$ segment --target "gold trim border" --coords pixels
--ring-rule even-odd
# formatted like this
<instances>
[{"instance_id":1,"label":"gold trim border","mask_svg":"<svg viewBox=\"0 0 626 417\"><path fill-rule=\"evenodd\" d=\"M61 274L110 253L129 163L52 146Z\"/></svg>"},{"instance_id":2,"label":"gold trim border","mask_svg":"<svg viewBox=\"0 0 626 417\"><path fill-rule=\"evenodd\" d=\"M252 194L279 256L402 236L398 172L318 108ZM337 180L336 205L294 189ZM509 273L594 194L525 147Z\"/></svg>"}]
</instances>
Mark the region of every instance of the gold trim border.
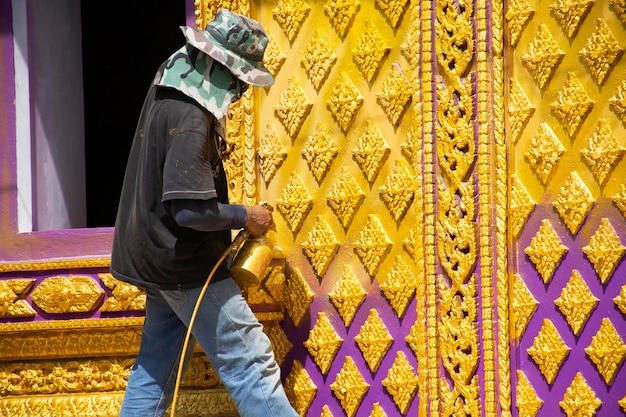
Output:
<instances>
[{"instance_id":1,"label":"gold trim border","mask_svg":"<svg viewBox=\"0 0 626 417\"><path fill-rule=\"evenodd\" d=\"M92 258L90 259L66 260L52 260L28 262L16 263L0 263L0 273L15 272L23 272L44 271L64 269L76 269L99 268L110 267L110 258Z\"/></svg>"}]
</instances>

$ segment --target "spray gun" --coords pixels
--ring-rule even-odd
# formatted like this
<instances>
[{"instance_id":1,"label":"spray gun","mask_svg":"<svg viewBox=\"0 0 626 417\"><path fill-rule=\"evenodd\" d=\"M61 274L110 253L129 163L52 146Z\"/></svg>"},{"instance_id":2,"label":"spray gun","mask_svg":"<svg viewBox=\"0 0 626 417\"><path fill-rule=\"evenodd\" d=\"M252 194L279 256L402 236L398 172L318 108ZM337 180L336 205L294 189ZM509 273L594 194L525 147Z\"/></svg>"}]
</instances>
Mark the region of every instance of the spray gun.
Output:
<instances>
[{"instance_id":1,"label":"spray gun","mask_svg":"<svg viewBox=\"0 0 626 417\"><path fill-rule=\"evenodd\" d=\"M269 231L261 235L251 235L248 231L244 230L240 231L233 241L233 252L234 258L230 270L232 276L239 285L243 287L249 287L258 286L264 277L273 258L273 251L274 243L273 235L274 231L270 229ZM262 205L270 211L274 208L265 202L258 204Z\"/></svg>"}]
</instances>

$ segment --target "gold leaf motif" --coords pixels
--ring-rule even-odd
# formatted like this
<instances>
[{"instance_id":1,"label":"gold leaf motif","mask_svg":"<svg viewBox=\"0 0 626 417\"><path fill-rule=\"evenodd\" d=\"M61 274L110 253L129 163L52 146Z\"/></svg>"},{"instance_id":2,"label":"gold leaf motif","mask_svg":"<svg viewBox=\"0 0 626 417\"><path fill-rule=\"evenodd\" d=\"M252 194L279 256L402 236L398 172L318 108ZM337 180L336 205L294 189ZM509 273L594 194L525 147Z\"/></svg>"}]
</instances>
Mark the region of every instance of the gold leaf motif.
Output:
<instances>
[{"instance_id":1,"label":"gold leaf motif","mask_svg":"<svg viewBox=\"0 0 626 417\"><path fill-rule=\"evenodd\" d=\"M516 389L516 402L519 413L520 416L531 417L535 417L542 406L543 402L537 395L535 390L528 380L525 374L521 370L517 370L518 383Z\"/></svg>"},{"instance_id":2,"label":"gold leaf motif","mask_svg":"<svg viewBox=\"0 0 626 417\"><path fill-rule=\"evenodd\" d=\"M362 203L365 198L365 194L359 186L353 175L347 167L343 165L341 176L334 184L327 198L329 205L342 224L343 228L348 228Z\"/></svg>"},{"instance_id":3,"label":"gold leaf motif","mask_svg":"<svg viewBox=\"0 0 626 417\"><path fill-rule=\"evenodd\" d=\"M393 27L396 28L401 17L404 11L407 0L376 0L376 4L378 5L385 15Z\"/></svg>"},{"instance_id":4,"label":"gold leaf motif","mask_svg":"<svg viewBox=\"0 0 626 417\"><path fill-rule=\"evenodd\" d=\"M379 193L396 222L402 219L412 202L417 188L417 182L411 171L407 165L402 159L398 159L395 163L394 168L383 185L380 186Z\"/></svg>"},{"instance_id":5,"label":"gold leaf motif","mask_svg":"<svg viewBox=\"0 0 626 417\"><path fill-rule=\"evenodd\" d=\"M310 11L310 7L302 0L279 0L277 7L273 11L273 15L278 24L284 32L290 42L293 42Z\"/></svg>"},{"instance_id":6,"label":"gold leaf motif","mask_svg":"<svg viewBox=\"0 0 626 417\"><path fill-rule=\"evenodd\" d=\"M560 407L563 409L567 417L592 417L596 415L596 411L603 404L597 397L580 372L577 373L564 395L563 400L559 402Z\"/></svg>"},{"instance_id":7,"label":"gold leaf motif","mask_svg":"<svg viewBox=\"0 0 626 417\"><path fill-rule=\"evenodd\" d=\"M305 70L308 77L311 81L317 91L323 83L337 59L337 57L323 31L316 28L313 38L306 46L301 62Z\"/></svg>"},{"instance_id":8,"label":"gold leaf motif","mask_svg":"<svg viewBox=\"0 0 626 417\"><path fill-rule=\"evenodd\" d=\"M518 141L522 133L528 122L536 110L531 104L520 84L516 80L511 80L511 90L508 110L510 119L511 133L511 139L514 144Z\"/></svg>"},{"instance_id":9,"label":"gold leaf motif","mask_svg":"<svg viewBox=\"0 0 626 417\"><path fill-rule=\"evenodd\" d=\"M625 316L626 314L626 284L620 288L620 294L614 298L613 299L613 300L615 304Z\"/></svg>"},{"instance_id":10,"label":"gold leaf motif","mask_svg":"<svg viewBox=\"0 0 626 417\"><path fill-rule=\"evenodd\" d=\"M418 380L413 368L402 351L397 351L395 360L392 366L389 370L386 377L382 382L383 385L392 396L395 404L403 415L407 412L408 408L418 389Z\"/></svg>"},{"instance_id":11,"label":"gold leaf motif","mask_svg":"<svg viewBox=\"0 0 626 417\"><path fill-rule=\"evenodd\" d=\"M511 222L511 229L513 237L518 237L526 222L529 216L535 208L536 203L533 201L522 182L515 172L511 176L511 193L509 214L509 218Z\"/></svg>"},{"instance_id":12,"label":"gold leaf motif","mask_svg":"<svg viewBox=\"0 0 626 417\"><path fill-rule=\"evenodd\" d=\"M437 5L435 33L435 47L440 68L452 80L458 80L462 78L474 56L474 46L475 42L472 21L472 6L465 1L458 2L451 0L445 0ZM460 2L465 7L459 7Z\"/></svg>"},{"instance_id":13,"label":"gold leaf motif","mask_svg":"<svg viewBox=\"0 0 626 417\"><path fill-rule=\"evenodd\" d=\"M293 345L290 341L280 325L277 321L267 321L263 323L263 329L271 341L272 348L276 362L280 365L282 365L287 355L292 349Z\"/></svg>"},{"instance_id":14,"label":"gold leaf motif","mask_svg":"<svg viewBox=\"0 0 626 417\"><path fill-rule=\"evenodd\" d=\"M550 282L555 271L564 256L569 249L563 245L548 219L543 219L538 231L532 239L530 244L524 251L529 257L529 258L546 284Z\"/></svg>"},{"instance_id":15,"label":"gold leaf motif","mask_svg":"<svg viewBox=\"0 0 626 417\"><path fill-rule=\"evenodd\" d=\"M291 76L288 80L287 86L280 96L280 99L274 107L275 113L277 118L281 123L292 139L295 139L304 121L308 115L312 106L302 88L298 83L295 77Z\"/></svg>"},{"instance_id":16,"label":"gold leaf motif","mask_svg":"<svg viewBox=\"0 0 626 417\"><path fill-rule=\"evenodd\" d=\"M94 280L87 276L69 275L71 276L59 276L46 278L32 292L31 297L34 303L45 312L51 314L74 313L81 313L93 311L104 296L104 291Z\"/></svg>"},{"instance_id":17,"label":"gold leaf motif","mask_svg":"<svg viewBox=\"0 0 626 417\"><path fill-rule=\"evenodd\" d=\"M373 24L369 20L365 20L365 28L356 47L352 51L354 56L354 60L360 70L369 83L373 80L388 54L390 49L385 45L382 37Z\"/></svg>"},{"instance_id":18,"label":"gold leaf motif","mask_svg":"<svg viewBox=\"0 0 626 417\"><path fill-rule=\"evenodd\" d=\"M359 234L359 238L354 244L354 250L365 267L370 276L375 276L384 259L390 250L392 245L391 241L387 235L379 219L374 214L369 214L367 222Z\"/></svg>"},{"instance_id":19,"label":"gold leaf motif","mask_svg":"<svg viewBox=\"0 0 626 417\"><path fill-rule=\"evenodd\" d=\"M570 348L565 344L553 323L548 319L544 319L543 324L539 332L535 338L531 347L526 350L537 365L548 384L552 384L559 370L561 365L570 351Z\"/></svg>"},{"instance_id":20,"label":"gold leaf motif","mask_svg":"<svg viewBox=\"0 0 626 417\"><path fill-rule=\"evenodd\" d=\"M401 146L402 153L405 155L411 166L420 166L421 162L422 155L421 146L421 141L423 130L420 120L421 116L418 116L407 135L407 140Z\"/></svg>"},{"instance_id":21,"label":"gold leaf motif","mask_svg":"<svg viewBox=\"0 0 626 417\"><path fill-rule=\"evenodd\" d=\"M376 93L377 99L381 106L393 125L396 126L398 122L410 103L412 95L409 82L403 73L402 69L398 63L394 63L390 73L384 82L380 91Z\"/></svg>"},{"instance_id":22,"label":"gold leaf motif","mask_svg":"<svg viewBox=\"0 0 626 417\"><path fill-rule=\"evenodd\" d=\"M107 298L100 309L100 311L105 312L132 311L144 311L145 309L146 298L145 291L130 284L115 279L109 272L105 274L99 274L98 276L105 286L110 289L112 293L110 297Z\"/></svg>"},{"instance_id":23,"label":"gold leaf motif","mask_svg":"<svg viewBox=\"0 0 626 417\"><path fill-rule=\"evenodd\" d=\"M324 312L319 312L316 323L310 332L307 340L303 343L324 375L326 375L337 352L343 343L343 339L340 338L332 326L328 318Z\"/></svg>"},{"instance_id":24,"label":"gold leaf motif","mask_svg":"<svg viewBox=\"0 0 626 417\"><path fill-rule=\"evenodd\" d=\"M344 37L360 7L360 2L357 0L328 0L327 4L324 6L324 10L328 16L332 25L340 36Z\"/></svg>"},{"instance_id":25,"label":"gold leaf motif","mask_svg":"<svg viewBox=\"0 0 626 417\"><path fill-rule=\"evenodd\" d=\"M557 0L549 6L555 17L570 39L575 35L594 3L594 0Z\"/></svg>"},{"instance_id":26,"label":"gold leaf motif","mask_svg":"<svg viewBox=\"0 0 626 417\"><path fill-rule=\"evenodd\" d=\"M403 247L413 260L417 254L416 250L422 245L421 240L421 232L420 228L419 223L415 223L409 230L406 237L403 241Z\"/></svg>"},{"instance_id":27,"label":"gold leaf motif","mask_svg":"<svg viewBox=\"0 0 626 417\"><path fill-rule=\"evenodd\" d=\"M313 204L313 200L301 177L296 172L292 172L286 188L282 190L281 196L276 202L278 211L284 216L292 232L299 231L308 213L311 209Z\"/></svg>"},{"instance_id":28,"label":"gold leaf motif","mask_svg":"<svg viewBox=\"0 0 626 417\"><path fill-rule=\"evenodd\" d=\"M327 105L333 116L340 126L345 134L348 131L354 120L363 102L363 98L357 88L351 80L346 72L342 72L340 81L333 87L331 98L328 100Z\"/></svg>"},{"instance_id":29,"label":"gold leaf motif","mask_svg":"<svg viewBox=\"0 0 626 417\"><path fill-rule=\"evenodd\" d=\"M263 64L274 77L276 77L286 59L286 55L282 53L278 44L272 35L268 33L268 43L265 52L263 56Z\"/></svg>"},{"instance_id":30,"label":"gold leaf motif","mask_svg":"<svg viewBox=\"0 0 626 417\"><path fill-rule=\"evenodd\" d=\"M27 293L32 287L35 282L35 279L11 279L9 280L0 280L0 318L34 317L37 313L29 304L25 299Z\"/></svg>"},{"instance_id":31,"label":"gold leaf motif","mask_svg":"<svg viewBox=\"0 0 626 417\"><path fill-rule=\"evenodd\" d=\"M613 325L610 319L606 317L602 319L602 323L599 329L592 339L590 345L584 350L595 365L607 385L611 385L626 356L626 345Z\"/></svg>"},{"instance_id":32,"label":"gold leaf motif","mask_svg":"<svg viewBox=\"0 0 626 417\"><path fill-rule=\"evenodd\" d=\"M525 332L528 325L538 306L538 302L526 285L521 275L516 273L513 282L513 291L512 306L511 310L516 340L519 341Z\"/></svg>"},{"instance_id":33,"label":"gold leaf motif","mask_svg":"<svg viewBox=\"0 0 626 417\"><path fill-rule=\"evenodd\" d=\"M626 394L618 403L623 410L626 411Z\"/></svg>"},{"instance_id":34,"label":"gold leaf motif","mask_svg":"<svg viewBox=\"0 0 626 417\"><path fill-rule=\"evenodd\" d=\"M573 270L570 279L567 284L562 290L559 298L555 299L555 303L568 322L575 335L579 335L582 329L599 301L593 294L582 277L579 271Z\"/></svg>"},{"instance_id":35,"label":"gold leaf motif","mask_svg":"<svg viewBox=\"0 0 626 417\"><path fill-rule=\"evenodd\" d=\"M363 133L360 137L358 146L353 152L356 161L370 183L373 182L382 166L386 160L390 152L390 148L374 122L368 118L367 124Z\"/></svg>"},{"instance_id":36,"label":"gold leaf motif","mask_svg":"<svg viewBox=\"0 0 626 417\"><path fill-rule=\"evenodd\" d=\"M613 7L614 11L615 11L622 22L622 23L626 25L626 0L609 0L610 5Z\"/></svg>"},{"instance_id":37,"label":"gold leaf motif","mask_svg":"<svg viewBox=\"0 0 626 417\"><path fill-rule=\"evenodd\" d=\"M298 326L302 318L306 312L314 298L314 295L308 284L307 284L298 268L294 268L287 282L286 295L284 305L286 310L295 326Z\"/></svg>"},{"instance_id":38,"label":"gold leaf motif","mask_svg":"<svg viewBox=\"0 0 626 417\"><path fill-rule=\"evenodd\" d=\"M620 187L620 191L612 197L615 204L620 210L625 217L626 217L626 183L623 183Z\"/></svg>"},{"instance_id":39,"label":"gold leaf motif","mask_svg":"<svg viewBox=\"0 0 626 417\"><path fill-rule=\"evenodd\" d=\"M328 405L325 404L322 408L322 413L321 411L320 417L334 417L328 406Z\"/></svg>"},{"instance_id":40,"label":"gold leaf motif","mask_svg":"<svg viewBox=\"0 0 626 417\"><path fill-rule=\"evenodd\" d=\"M414 275L409 265L402 256L398 255L395 259L394 265L386 280L380 286L384 295L389 301L394 310L399 317L403 317L415 291L415 286Z\"/></svg>"},{"instance_id":41,"label":"gold leaf motif","mask_svg":"<svg viewBox=\"0 0 626 417\"><path fill-rule=\"evenodd\" d=\"M556 199L552 204L572 234L576 234L587 215L593 206L594 202L593 196L587 187L580 178L576 171L571 171L564 185L562 186Z\"/></svg>"},{"instance_id":42,"label":"gold leaf motif","mask_svg":"<svg viewBox=\"0 0 626 417\"><path fill-rule=\"evenodd\" d=\"M363 397L369 388L369 384L366 383L359 371L352 357L347 356L342 367L335 380L330 386L333 392L339 401L344 411L348 417L354 416L361 402Z\"/></svg>"},{"instance_id":43,"label":"gold leaf motif","mask_svg":"<svg viewBox=\"0 0 626 417\"><path fill-rule=\"evenodd\" d=\"M377 310L371 309L367 319L361 327L359 332L354 339L369 367L372 372L376 372L382 360L393 342L393 338L388 331Z\"/></svg>"},{"instance_id":44,"label":"gold leaf motif","mask_svg":"<svg viewBox=\"0 0 626 417\"><path fill-rule=\"evenodd\" d=\"M569 72L565 86L557 93L557 97L555 101L551 103L551 107L557 119L560 121L570 138L574 138L578 132L582 124L593 107L594 103L589 97L584 89L584 87L574 72Z\"/></svg>"},{"instance_id":45,"label":"gold leaf motif","mask_svg":"<svg viewBox=\"0 0 626 417\"><path fill-rule=\"evenodd\" d=\"M528 149L524 155L529 162L533 170L545 186L548 183L556 169L558 162L565 151L565 149L561 143L547 123L542 123L539 128L536 134L531 140Z\"/></svg>"},{"instance_id":46,"label":"gold leaf motif","mask_svg":"<svg viewBox=\"0 0 626 417\"><path fill-rule=\"evenodd\" d=\"M536 35L529 47L528 52L521 57L522 63L530 73L541 90L548 83L565 54L554 40L548 28L543 24L539 24Z\"/></svg>"},{"instance_id":47,"label":"gold leaf motif","mask_svg":"<svg viewBox=\"0 0 626 417\"><path fill-rule=\"evenodd\" d=\"M613 110L617 115L625 126L626 124L626 79L620 85L617 90L616 94L609 99L609 103Z\"/></svg>"},{"instance_id":48,"label":"gold leaf motif","mask_svg":"<svg viewBox=\"0 0 626 417\"><path fill-rule=\"evenodd\" d=\"M379 402L375 402L372 407L372 411L369 416L370 417L387 417L387 415L382 407Z\"/></svg>"},{"instance_id":49,"label":"gold leaf motif","mask_svg":"<svg viewBox=\"0 0 626 417\"><path fill-rule=\"evenodd\" d=\"M596 22L596 27L590 38L588 39L585 47L579 51L579 55L590 70L591 74L599 85L603 85L606 78L620 58L623 52L605 20L599 18Z\"/></svg>"},{"instance_id":50,"label":"gold leaf motif","mask_svg":"<svg viewBox=\"0 0 626 417\"><path fill-rule=\"evenodd\" d=\"M597 230L591 238L589 244L581 249L593 265L596 273L603 284L607 283L613 274L614 270L621 260L626 249L621 243L619 237L611 224L607 218L602 218L600 225Z\"/></svg>"},{"instance_id":51,"label":"gold leaf motif","mask_svg":"<svg viewBox=\"0 0 626 417\"><path fill-rule=\"evenodd\" d=\"M624 154L625 149L617 140L606 119L601 118L593 135L590 139L587 147L580 152L584 157L586 162L590 167L596 181L603 186L608 178L610 172L616 164L620 161Z\"/></svg>"},{"instance_id":52,"label":"gold leaf motif","mask_svg":"<svg viewBox=\"0 0 626 417\"><path fill-rule=\"evenodd\" d=\"M261 174L266 184L270 182L279 168L287 157L287 152L272 123L267 123L266 127L261 136L259 142L258 154Z\"/></svg>"},{"instance_id":53,"label":"gold leaf motif","mask_svg":"<svg viewBox=\"0 0 626 417\"><path fill-rule=\"evenodd\" d=\"M302 244L305 253L315 270L318 276L323 277L338 250L340 245L333 232L330 226L323 216L318 215L316 223L310 232L307 239Z\"/></svg>"},{"instance_id":54,"label":"gold leaf motif","mask_svg":"<svg viewBox=\"0 0 626 417\"><path fill-rule=\"evenodd\" d=\"M507 3L508 9L505 17L509 24L509 30L511 39L510 44L512 46L516 46L524 29L533 16L535 11L529 5L527 0L512 0Z\"/></svg>"},{"instance_id":55,"label":"gold leaf motif","mask_svg":"<svg viewBox=\"0 0 626 417\"><path fill-rule=\"evenodd\" d=\"M303 366L298 360L294 360L293 365L291 370L285 379L284 389L289 401L296 411L301 417L305 416L318 390L318 389Z\"/></svg>"},{"instance_id":56,"label":"gold leaf motif","mask_svg":"<svg viewBox=\"0 0 626 417\"><path fill-rule=\"evenodd\" d=\"M329 298L341 316L346 326L350 325L358 309L367 296L365 291L352 270L348 265L344 265L344 270L333 290L329 294Z\"/></svg>"},{"instance_id":57,"label":"gold leaf motif","mask_svg":"<svg viewBox=\"0 0 626 417\"><path fill-rule=\"evenodd\" d=\"M320 122L316 127L315 134L309 136L305 145L302 151L302 155L305 159L311 171L319 184L323 180L332 162L338 153L338 150L327 129Z\"/></svg>"}]
</instances>

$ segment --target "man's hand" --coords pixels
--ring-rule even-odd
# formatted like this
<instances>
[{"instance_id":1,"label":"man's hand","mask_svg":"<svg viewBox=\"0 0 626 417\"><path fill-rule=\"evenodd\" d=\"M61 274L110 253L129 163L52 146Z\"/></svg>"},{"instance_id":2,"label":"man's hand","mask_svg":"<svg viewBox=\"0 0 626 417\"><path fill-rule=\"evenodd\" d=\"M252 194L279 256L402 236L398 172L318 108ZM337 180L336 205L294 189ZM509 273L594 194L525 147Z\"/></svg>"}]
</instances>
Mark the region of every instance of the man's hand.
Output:
<instances>
[{"instance_id":1,"label":"man's hand","mask_svg":"<svg viewBox=\"0 0 626 417\"><path fill-rule=\"evenodd\" d=\"M247 218L244 228L253 235L261 235L267 232L273 225L272 212L262 205L258 205L254 206L246 206Z\"/></svg>"}]
</instances>

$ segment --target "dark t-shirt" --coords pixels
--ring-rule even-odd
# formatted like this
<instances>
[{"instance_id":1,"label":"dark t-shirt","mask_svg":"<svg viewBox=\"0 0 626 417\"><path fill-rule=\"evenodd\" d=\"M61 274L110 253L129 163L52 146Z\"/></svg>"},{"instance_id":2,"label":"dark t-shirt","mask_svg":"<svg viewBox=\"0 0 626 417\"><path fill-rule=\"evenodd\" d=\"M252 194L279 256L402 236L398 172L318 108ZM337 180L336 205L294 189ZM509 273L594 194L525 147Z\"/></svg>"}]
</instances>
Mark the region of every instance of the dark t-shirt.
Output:
<instances>
[{"instance_id":1,"label":"dark t-shirt","mask_svg":"<svg viewBox=\"0 0 626 417\"><path fill-rule=\"evenodd\" d=\"M179 226L172 217L170 204L173 199L206 199L217 198L220 203L228 203L227 183L217 147L216 122L214 117L194 101L175 89L164 87L152 86L146 96L128 160L117 214L112 251L111 272L115 278L145 288L175 289L203 285L214 266L231 243L230 230L206 232ZM228 277L229 258L221 264L213 279Z\"/></svg>"}]
</instances>

